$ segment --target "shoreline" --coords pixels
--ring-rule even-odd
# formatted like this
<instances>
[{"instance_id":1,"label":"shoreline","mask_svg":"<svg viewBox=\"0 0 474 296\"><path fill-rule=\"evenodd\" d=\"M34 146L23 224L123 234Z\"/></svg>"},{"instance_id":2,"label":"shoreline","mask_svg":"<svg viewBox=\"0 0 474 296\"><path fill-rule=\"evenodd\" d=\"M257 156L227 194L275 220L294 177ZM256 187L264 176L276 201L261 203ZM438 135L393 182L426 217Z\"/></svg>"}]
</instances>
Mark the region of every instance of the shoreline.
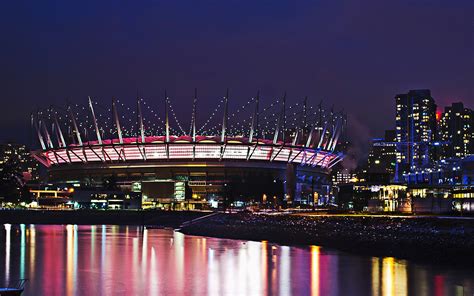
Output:
<instances>
[{"instance_id":1,"label":"shoreline","mask_svg":"<svg viewBox=\"0 0 474 296\"><path fill-rule=\"evenodd\" d=\"M418 263L434 265L446 265L465 268L474 266L474 220L439 219L435 217L420 217L416 219L398 217L394 218L375 216L356 217L350 216L308 216L286 215L271 216L270 215L240 214L222 214L181 227L179 231L186 234L232 239L260 241L264 240L273 243L297 246L305 246L316 245L352 254L377 257L393 257Z\"/></svg>"},{"instance_id":2,"label":"shoreline","mask_svg":"<svg viewBox=\"0 0 474 296\"><path fill-rule=\"evenodd\" d=\"M186 222L209 214L209 212L187 211L173 211L151 210L11 210L0 210L0 223L21 224L66 224L89 225L107 224L110 225L136 225L170 227L175 228Z\"/></svg>"},{"instance_id":3,"label":"shoreline","mask_svg":"<svg viewBox=\"0 0 474 296\"><path fill-rule=\"evenodd\" d=\"M142 225L151 228L172 228L184 234L231 239L259 241L265 240L272 243L302 247L316 245L352 254L377 257L393 257L419 263L465 267L474 267L474 219L458 219L454 217L422 216L415 217L366 215L318 215L282 214L276 215L241 213L228 214L192 211L130 210L38 210L0 210L0 223L23 224L67 224L90 225L98 224L117 225Z\"/></svg>"}]
</instances>

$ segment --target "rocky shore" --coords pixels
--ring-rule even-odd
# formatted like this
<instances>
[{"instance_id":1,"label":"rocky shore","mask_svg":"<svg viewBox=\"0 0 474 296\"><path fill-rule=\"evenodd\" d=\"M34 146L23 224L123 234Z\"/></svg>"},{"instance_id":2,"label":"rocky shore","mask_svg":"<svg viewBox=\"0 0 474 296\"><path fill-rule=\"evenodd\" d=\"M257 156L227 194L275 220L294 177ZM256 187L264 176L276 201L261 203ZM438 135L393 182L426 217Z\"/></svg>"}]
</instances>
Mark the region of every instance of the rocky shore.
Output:
<instances>
[{"instance_id":1,"label":"rocky shore","mask_svg":"<svg viewBox=\"0 0 474 296\"><path fill-rule=\"evenodd\" d=\"M375 256L391 256L419 262L434 264L444 264L474 267L474 219L446 219L434 217L420 217L414 218L375 216L308 216L286 215L262 215L243 213L237 214L220 214L182 227L180 231L186 234L250 240L265 240L276 243L294 245L319 245L353 253Z\"/></svg>"},{"instance_id":2,"label":"rocky shore","mask_svg":"<svg viewBox=\"0 0 474 296\"><path fill-rule=\"evenodd\" d=\"M177 211L89 210L42 211L28 210L0 210L0 223L22 224L96 224L141 225L176 228L180 226L180 231L186 234L258 241L262 240L287 245L318 245L352 253L374 256L391 256L420 262L474 267L474 219L447 219L435 217L343 216L272 215L243 213L231 214L217 214L211 215L207 212Z\"/></svg>"}]
</instances>

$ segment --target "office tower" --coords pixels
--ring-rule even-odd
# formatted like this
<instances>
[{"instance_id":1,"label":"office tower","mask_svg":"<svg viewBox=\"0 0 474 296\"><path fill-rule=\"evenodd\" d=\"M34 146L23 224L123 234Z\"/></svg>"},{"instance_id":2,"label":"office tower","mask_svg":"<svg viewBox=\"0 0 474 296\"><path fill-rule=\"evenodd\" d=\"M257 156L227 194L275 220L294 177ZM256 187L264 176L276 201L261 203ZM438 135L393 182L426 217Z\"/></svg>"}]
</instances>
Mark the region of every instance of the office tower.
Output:
<instances>
[{"instance_id":1,"label":"office tower","mask_svg":"<svg viewBox=\"0 0 474 296\"><path fill-rule=\"evenodd\" d=\"M406 94L400 94L395 97L396 103L396 136L397 148L397 175L428 165L433 159L433 152L431 148L431 143L435 140L436 134L436 105L431 95L430 90L411 90Z\"/></svg>"},{"instance_id":2,"label":"office tower","mask_svg":"<svg viewBox=\"0 0 474 296\"><path fill-rule=\"evenodd\" d=\"M459 102L446 107L443 114L441 116L439 123L439 135L440 145L442 145L440 159L452 158L461 158L474 153L474 114L473 110L464 107L463 103Z\"/></svg>"},{"instance_id":3,"label":"office tower","mask_svg":"<svg viewBox=\"0 0 474 296\"><path fill-rule=\"evenodd\" d=\"M391 176L395 173L396 159L396 134L395 130L386 130L384 138L379 138L373 139L372 146L369 152L367 167L368 174L369 173L387 174Z\"/></svg>"}]
</instances>

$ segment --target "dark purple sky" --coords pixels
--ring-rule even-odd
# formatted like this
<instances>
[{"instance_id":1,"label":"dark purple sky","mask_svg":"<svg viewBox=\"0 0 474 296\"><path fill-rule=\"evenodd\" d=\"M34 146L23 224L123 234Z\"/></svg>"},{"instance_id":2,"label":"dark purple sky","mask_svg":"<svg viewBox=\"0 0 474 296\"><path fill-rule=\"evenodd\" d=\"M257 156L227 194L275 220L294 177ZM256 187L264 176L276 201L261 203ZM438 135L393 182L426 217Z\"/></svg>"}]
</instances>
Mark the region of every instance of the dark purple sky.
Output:
<instances>
[{"instance_id":1,"label":"dark purple sky","mask_svg":"<svg viewBox=\"0 0 474 296\"><path fill-rule=\"evenodd\" d=\"M379 1L94 1L2 1L0 9L0 91L2 106L0 121L0 141L12 140L25 142L30 140L29 113L37 108L63 103L66 98L74 102L86 103L87 94L108 105L112 96L133 102L137 91L149 98L161 98L165 87L177 106L189 105L195 86L203 98L200 109L204 109L223 96L228 86L234 105L246 101L259 89L263 97L268 99L280 96L285 90L293 101L307 95L317 103L321 99L349 112L354 132L364 137L382 135L383 129L394 128L394 95L415 88L430 88L438 104L442 106L454 101L461 101L474 108L474 0L440 1Z\"/></svg>"}]
</instances>

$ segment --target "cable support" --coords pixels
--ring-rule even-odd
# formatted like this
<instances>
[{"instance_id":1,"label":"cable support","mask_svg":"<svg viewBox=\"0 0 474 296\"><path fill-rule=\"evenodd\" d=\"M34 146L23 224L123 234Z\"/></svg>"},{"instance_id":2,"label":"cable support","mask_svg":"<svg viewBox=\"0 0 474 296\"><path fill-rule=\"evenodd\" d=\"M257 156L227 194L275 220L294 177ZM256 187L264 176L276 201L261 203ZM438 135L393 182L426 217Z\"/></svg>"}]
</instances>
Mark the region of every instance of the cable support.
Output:
<instances>
[{"instance_id":1,"label":"cable support","mask_svg":"<svg viewBox=\"0 0 474 296\"><path fill-rule=\"evenodd\" d=\"M186 134L179 121L178 120L171 103L171 100L168 99L168 105L169 103L170 110L176 123L177 123L179 129L182 133L183 135L187 135Z\"/></svg>"},{"instance_id":2,"label":"cable support","mask_svg":"<svg viewBox=\"0 0 474 296\"><path fill-rule=\"evenodd\" d=\"M218 110L221 106L221 105L224 101L224 99L222 99L218 104L216 108L215 108L211 114L211 115L201 128L198 129L198 134L202 132L204 134L206 131L203 129L206 127L216 114Z\"/></svg>"}]
</instances>

